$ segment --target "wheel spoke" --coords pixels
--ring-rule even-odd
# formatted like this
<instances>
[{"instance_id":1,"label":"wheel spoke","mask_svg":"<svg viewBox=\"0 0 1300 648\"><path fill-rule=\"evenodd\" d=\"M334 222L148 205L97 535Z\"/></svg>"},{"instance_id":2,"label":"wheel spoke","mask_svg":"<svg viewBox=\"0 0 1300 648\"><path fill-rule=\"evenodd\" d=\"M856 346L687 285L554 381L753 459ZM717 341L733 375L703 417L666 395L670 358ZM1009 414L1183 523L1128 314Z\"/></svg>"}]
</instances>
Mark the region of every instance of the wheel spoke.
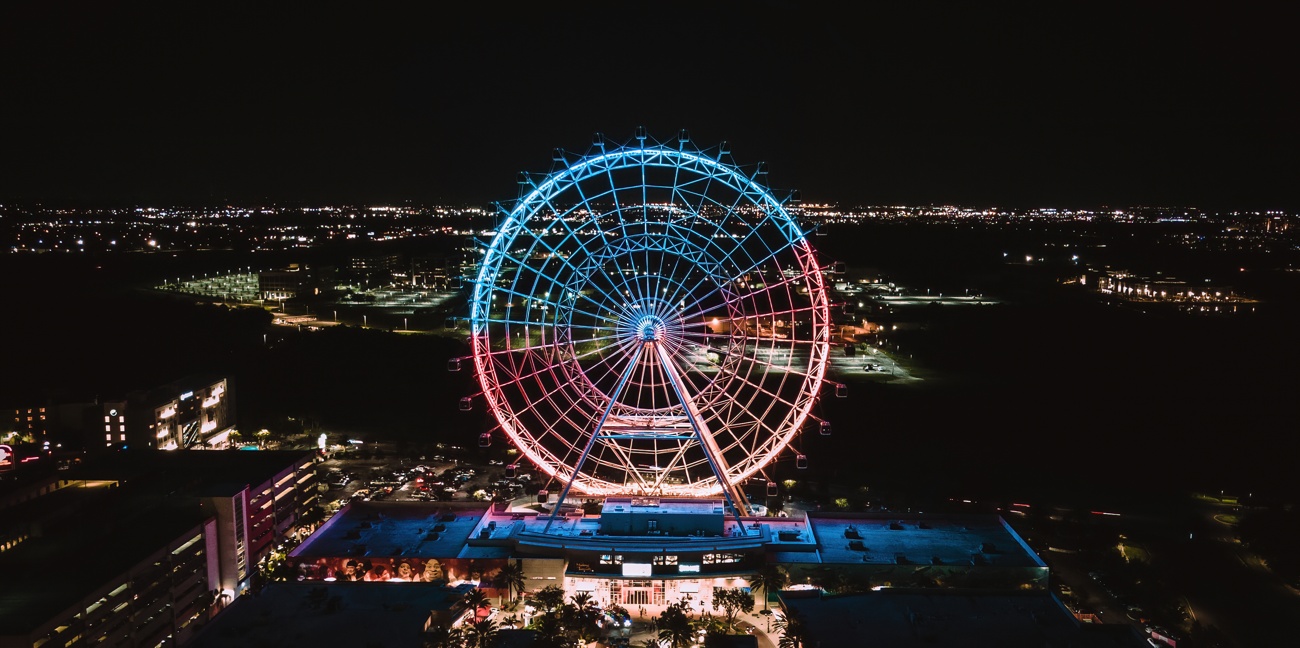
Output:
<instances>
[{"instance_id":1,"label":"wheel spoke","mask_svg":"<svg viewBox=\"0 0 1300 648\"><path fill-rule=\"evenodd\" d=\"M486 250L471 301L471 328L478 380L497 423L525 457L566 487L589 494L724 495L740 511L745 500L735 485L756 472L787 446L813 408L825 371L829 334L828 299L811 251L793 219L753 176L702 152L640 142L635 145L588 155L531 186L512 208ZM719 341L725 356L709 357Z\"/></svg>"}]
</instances>

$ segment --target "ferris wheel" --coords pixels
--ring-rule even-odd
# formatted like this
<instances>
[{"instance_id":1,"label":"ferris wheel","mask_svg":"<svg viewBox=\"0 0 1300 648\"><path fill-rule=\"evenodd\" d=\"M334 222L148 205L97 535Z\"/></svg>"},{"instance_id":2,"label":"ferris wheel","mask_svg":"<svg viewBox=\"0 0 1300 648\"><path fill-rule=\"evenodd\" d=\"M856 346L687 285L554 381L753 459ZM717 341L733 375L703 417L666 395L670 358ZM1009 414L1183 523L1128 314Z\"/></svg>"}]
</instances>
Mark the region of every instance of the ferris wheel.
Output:
<instances>
[{"instance_id":1,"label":"ferris wheel","mask_svg":"<svg viewBox=\"0 0 1300 648\"><path fill-rule=\"evenodd\" d=\"M471 297L470 333L474 367L484 400L505 435L526 458L563 487L561 502L571 488L586 495L723 496L742 514L747 510L738 485L786 452L804 426L826 425L811 412L823 387L829 349L830 322L824 276L810 244L784 205L765 185L762 166L745 170L735 165L726 144L702 151L682 132L671 146L649 140L641 128L628 144L612 145L598 134L589 153L577 157L556 149L554 171L546 176L520 175L521 196L503 217L484 254Z\"/></svg>"}]
</instances>

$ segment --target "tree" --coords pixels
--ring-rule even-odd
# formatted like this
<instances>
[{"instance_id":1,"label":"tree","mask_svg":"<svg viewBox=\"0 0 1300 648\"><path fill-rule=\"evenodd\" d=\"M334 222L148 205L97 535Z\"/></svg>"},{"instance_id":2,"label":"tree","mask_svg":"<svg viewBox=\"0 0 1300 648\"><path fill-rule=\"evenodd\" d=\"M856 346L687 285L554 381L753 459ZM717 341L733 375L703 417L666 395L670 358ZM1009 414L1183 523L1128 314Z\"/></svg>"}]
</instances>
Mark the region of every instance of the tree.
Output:
<instances>
[{"instance_id":1,"label":"tree","mask_svg":"<svg viewBox=\"0 0 1300 648\"><path fill-rule=\"evenodd\" d=\"M533 644L535 648L569 648L575 644L569 637L558 610L553 610L533 618L529 628L537 632L536 639Z\"/></svg>"},{"instance_id":2,"label":"tree","mask_svg":"<svg viewBox=\"0 0 1300 648\"><path fill-rule=\"evenodd\" d=\"M558 586L551 585L533 594L528 600L531 605L545 612L554 612L564 605L565 593L563 589Z\"/></svg>"},{"instance_id":3,"label":"tree","mask_svg":"<svg viewBox=\"0 0 1300 648\"><path fill-rule=\"evenodd\" d=\"M768 600L770 592L782 590L788 583L788 576L778 567L774 565L765 565L750 581L751 586L762 590L763 594L764 610L768 609Z\"/></svg>"},{"instance_id":4,"label":"tree","mask_svg":"<svg viewBox=\"0 0 1300 648\"><path fill-rule=\"evenodd\" d=\"M498 634L498 630L496 622L490 619L485 619L472 624L467 634L467 648L489 648L494 642Z\"/></svg>"},{"instance_id":5,"label":"tree","mask_svg":"<svg viewBox=\"0 0 1300 648\"><path fill-rule=\"evenodd\" d=\"M567 625L569 629L575 631L584 644L596 639L598 631L597 621L602 617L602 612L596 602L588 592L580 592L571 598L573 605L565 608L570 621Z\"/></svg>"},{"instance_id":6,"label":"tree","mask_svg":"<svg viewBox=\"0 0 1300 648\"><path fill-rule=\"evenodd\" d=\"M781 636L778 644L780 648L802 648L805 637L805 626L804 621L796 609L787 609L784 615L778 618L775 625Z\"/></svg>"},{"instance_id":7,"label":"tree","mask_svg":"<svg viewBox=\"0 0 1300 648\"><path fill-rule=\"evenodd\" d=\"M474 588L465 594L463 598L464 603L472 610L476 613L478 609L488 607L490 602L486 594L478 588Z\"/></svg>"},{"instance_id":8,"label":"tree","mask_svg":"<svg viewBox=\"0 0 1300 648\"><path fill-rule=\"evenodd\" d=\"M426 634L423 644L423 648L464 648L465 644L464 632L458 627L453 628L437 625L431 627Z\"/></svg>"},{"instance_id":9,"label":"tree","mask_svg":"<svg viewBox=\"0 0 1300 648\"><path fill-rule=\"evenodd\" d=\"M668 641L673 648L680 648L690 643L694 635L689 616L691 609L688 603L684 601L679 601L668 606L658 619L659 636L661 640Z\"/></svg>"},{"instance_id":10,"label":"tree","mask_svg":"<svg viewBox=\"0 0 1300 648\"><path fill-rule=\"evenodd\" d=\"M752 612L754 605L754 598L749 592L739 588L730 588L715 591L713 598L713 608L716 612L720 607L724 610L726 617L726 626L729 630L733 628L736 616L741 612Z\"/></svg>"},{"instance_id":11,"label":"tree","mask_svg":"<svg viewBox=\"0 0 1300 648\"><path fill-rule=\"evenodd\" d=\"M521 594L526 583L522 563L518 561L509 562L501 568L494 580L497 588L505 590L510 600L514 601L514 594L517 590Z\"/></svg>"}]
</instances>

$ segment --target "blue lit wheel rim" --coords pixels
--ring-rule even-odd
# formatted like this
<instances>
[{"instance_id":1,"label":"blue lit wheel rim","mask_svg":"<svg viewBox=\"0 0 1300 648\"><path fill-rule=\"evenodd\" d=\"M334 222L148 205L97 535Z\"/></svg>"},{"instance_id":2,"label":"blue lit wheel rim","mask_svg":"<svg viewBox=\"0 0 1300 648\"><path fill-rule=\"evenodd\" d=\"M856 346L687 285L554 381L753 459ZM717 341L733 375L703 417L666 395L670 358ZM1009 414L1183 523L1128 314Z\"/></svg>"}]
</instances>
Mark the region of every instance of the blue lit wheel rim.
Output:
<instances>
[{"instance_id":1,"label":"blue lit wheel rim","mask_svg":"<svg viewBox=\"0 0 1300 648\"><path fill-rule=\"evenodd\" d=\"M718 472L731 484L751 476L783 451L805 423L822 385L828 353L829 313L823 275L812 249L792 217L757 176L733 165L728 154L635 141L625 147L598 148L531 185L507 214L484 253L471 301L471 346L483 396L505 434L538 469L586 494L714 495L723 491ZM697 439L686 433L692 412L716 445L717 468Z\"/></svg>"}]
</instances>

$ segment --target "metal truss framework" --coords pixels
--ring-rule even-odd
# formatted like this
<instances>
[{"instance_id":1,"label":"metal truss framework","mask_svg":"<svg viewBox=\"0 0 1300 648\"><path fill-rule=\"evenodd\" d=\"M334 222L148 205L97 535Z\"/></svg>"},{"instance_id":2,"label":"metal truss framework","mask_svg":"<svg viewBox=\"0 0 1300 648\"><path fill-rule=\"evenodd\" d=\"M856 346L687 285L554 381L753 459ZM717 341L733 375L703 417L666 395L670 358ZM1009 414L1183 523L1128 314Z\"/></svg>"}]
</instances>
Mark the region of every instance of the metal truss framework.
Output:
<instances>
[{"instance_id":1,"label":"metal truss framework","mask_svg":"<svg viewBox=\"0 0 1300 648\"><path fill-rule=\"evenodd\" d=\"M561 503L571 488L586 495L723 496L742 515L747 507L738 485L784 452L808 420L823 383L829 349L829 306L822 270L802 230L761 180L762 171L746 172L734 164L724 146L707 152L692 147L684 135L674 148L637 138L626 146L607 147L601 137L587 155L573 159L557 150L557 169L537 183L524 176L524 193L504 217L485 252L471 298L471 342L475 368L485 401L510 441L539 469L564 486Z\"/></svg>"}]
</instances>

